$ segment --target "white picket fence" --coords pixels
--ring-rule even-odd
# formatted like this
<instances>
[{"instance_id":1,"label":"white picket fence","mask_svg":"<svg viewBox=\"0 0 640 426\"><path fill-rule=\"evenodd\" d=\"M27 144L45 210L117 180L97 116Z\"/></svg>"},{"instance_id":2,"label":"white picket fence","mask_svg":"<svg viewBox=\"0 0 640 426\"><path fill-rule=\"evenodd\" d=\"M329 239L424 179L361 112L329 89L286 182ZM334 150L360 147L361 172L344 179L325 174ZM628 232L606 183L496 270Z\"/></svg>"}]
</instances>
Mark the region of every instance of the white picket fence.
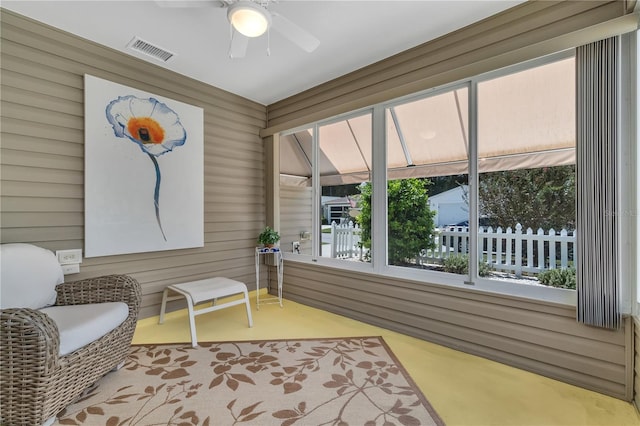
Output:
<instances>
[{"instance_id":1,"label":"white picket fence","mask_svg":"<svg viewBox=\"0 0 640 426\"><path fill-rule=\"evenodd\" d=\"M552 229L547 232L540 228L535 233L530 227L524 232L521 224L517 224L514 231L510 226L504 231L500 226L496 229L489 227L479 229L478 242L482 255L481 261L489 265L494 269L511 272L519 277L524 272L536 274L545 270L558 268L567 269L574 260L573 256L576 238L574 231L571 236L565 228L558 232ZM467 254L469 243L469 232L468 227L450 227L440 232L436 239L436 250L424 250L417 260L419 264L423 264L435 261L439 263L448 256Z\"/></svg>"},{"instance_id":2,"label":"white picket fence","mask_svg":"<svg viewBox=\"0 0 640 426\"><path fill-rule=\"evenodd\" d=\"M536 274L548 269L565 269L572 265L576 237L573 231L570 236L566 228L558 232L552 229L547 232L540 228L535 232L530 228L524 230L520 223L514 227L503 228L479 227L478 244L481 249L481 261L487 264L494 269L513 273L519 277L524 273ZM440 263L449 256L469 254L469 227L447 227L436 234L436 250L423 250L416 258L416 264L423 265L434 263ZM362 231L358 225L350 221L339 225L335 221L331 225L331 257L343 259L357 258L362 259L363 249L360 244Z\"/></svg>"},{"instance_id":3,"label":"white picket fence","mask_svg":"<svg viewBox=\"0 0 640 426\"><path fill-rule=\"evenodd\" d=\"M338 224L334 221L331 225L331 257L334 258L346 259L351 258L362 258L363 252L360 244L361 238L361 228L356 224L350 221L348 223Z\"/></svg>"}]
</instances>

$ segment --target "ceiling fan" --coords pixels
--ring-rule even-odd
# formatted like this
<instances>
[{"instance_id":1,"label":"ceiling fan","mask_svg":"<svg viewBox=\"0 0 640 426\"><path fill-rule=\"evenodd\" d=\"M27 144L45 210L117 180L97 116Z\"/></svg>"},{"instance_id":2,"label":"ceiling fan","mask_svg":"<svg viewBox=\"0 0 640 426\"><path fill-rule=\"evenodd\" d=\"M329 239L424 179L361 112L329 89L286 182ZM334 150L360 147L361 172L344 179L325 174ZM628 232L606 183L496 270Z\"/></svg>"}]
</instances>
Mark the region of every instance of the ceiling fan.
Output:
<instances>
[{"instance_id":1,"label":"ceiling fan","mask_svg":"<svg viewBox=\"0 0 640 426\"><path fill-rule=\"evenodd\" d=\"M320 42L317 38L304 29L278 13L269 10L269 5L278 1L276 0L218 0L214 1L206 0L202 1L176 0L155 0L159 5L165 7L198 7L216 5L227 9L227 18L230 24L230 40L229 57L234 58L241 58L245 57L249 39L259 37L273 29L291 41L305 51L311 53L319 46ZM269 46L266 53L270 54Z\"/></svg>"}]
</instances>

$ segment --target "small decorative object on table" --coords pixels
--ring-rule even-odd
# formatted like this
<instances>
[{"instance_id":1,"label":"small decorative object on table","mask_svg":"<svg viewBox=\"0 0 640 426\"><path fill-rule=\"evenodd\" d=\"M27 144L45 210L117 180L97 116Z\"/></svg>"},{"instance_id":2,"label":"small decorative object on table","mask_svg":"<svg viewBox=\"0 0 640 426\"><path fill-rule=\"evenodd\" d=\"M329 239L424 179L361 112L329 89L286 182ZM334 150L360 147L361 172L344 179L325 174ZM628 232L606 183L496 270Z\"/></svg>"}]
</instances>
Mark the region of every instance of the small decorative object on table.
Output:
<instances>
[{"instance_id":1,"label":"small decorative object on table","mask_svg":"<svg viewBox=\"0 0 640 426\"><path fill-rule=\"evenodd\" d=\"M258 237L258 243L262 244L266 247L273 247L280 240L280 236L278 232L272 229L267 225L262 232Z\"/></svg>"}]
</instances>

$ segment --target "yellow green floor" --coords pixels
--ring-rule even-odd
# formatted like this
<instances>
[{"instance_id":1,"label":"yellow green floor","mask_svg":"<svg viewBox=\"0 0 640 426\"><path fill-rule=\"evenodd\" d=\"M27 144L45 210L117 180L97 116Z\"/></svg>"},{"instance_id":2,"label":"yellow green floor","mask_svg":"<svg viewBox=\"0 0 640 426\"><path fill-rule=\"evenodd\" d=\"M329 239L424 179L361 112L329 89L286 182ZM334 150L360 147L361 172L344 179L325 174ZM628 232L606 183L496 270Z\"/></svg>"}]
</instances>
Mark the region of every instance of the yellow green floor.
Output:
<instances>
[{"instance_id":1,"label":"yellow green floor","mask_svg":"<svg viewBox=\"0 0 640 426\"><path fill-rule=\"evenodd\" d=\"M261 305L260 310L253 309L254 328L248 328L244 306L236 306L196 317L197 333L199 341L259 340L265 339L364 336L382 336L447 425L609 425L613 426L640 425L640 420L633 406L629 403L494 362L323 311L285 300L283 309L276 305ZM163 325L157 325L158 317L147 318L139 321L133 343L163 343L190 342L189 324L186 309L168 314ZM252 292L252 304L256 300Z\"/></svg>"}]
</instances>

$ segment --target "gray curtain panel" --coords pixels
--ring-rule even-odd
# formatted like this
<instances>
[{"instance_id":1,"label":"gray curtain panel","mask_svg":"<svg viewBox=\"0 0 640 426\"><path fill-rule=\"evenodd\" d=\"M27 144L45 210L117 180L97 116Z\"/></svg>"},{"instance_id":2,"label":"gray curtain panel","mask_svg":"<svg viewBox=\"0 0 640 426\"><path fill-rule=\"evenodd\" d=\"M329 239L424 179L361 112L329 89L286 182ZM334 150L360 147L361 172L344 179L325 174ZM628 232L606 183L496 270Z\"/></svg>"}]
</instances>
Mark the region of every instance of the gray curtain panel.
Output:
<instances>
[{"instance_id":1,"label":"gray curtain panel","mask_svg":"<svg viewBox=\"0 0 640 426\"><path fill-rule=\"evenodd\" d=\"M619 202L618 198L619 101L619 37L613 37L578 47L576 53L577 145L577 222L576 226L577 238L576 266L577 272L577 320L585 324L617 330L621 324L619 293L620 277L618 215Z\"/></svg>"}]
</instances>

